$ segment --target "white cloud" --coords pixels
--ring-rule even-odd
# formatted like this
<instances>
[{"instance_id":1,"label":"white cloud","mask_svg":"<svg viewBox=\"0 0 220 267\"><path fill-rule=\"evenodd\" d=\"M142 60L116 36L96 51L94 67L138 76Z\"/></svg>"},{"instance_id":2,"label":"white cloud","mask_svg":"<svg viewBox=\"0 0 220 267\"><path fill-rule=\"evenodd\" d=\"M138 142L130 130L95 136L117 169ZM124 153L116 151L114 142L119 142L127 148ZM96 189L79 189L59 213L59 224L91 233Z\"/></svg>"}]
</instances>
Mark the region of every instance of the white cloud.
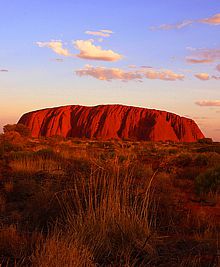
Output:
<instances>
[{"instance_id":1,"label":"white cloud","mask_svg":"<svg viewBox=\"0 0 220 267\"><path fill-rule=\"evenodd\" d=\"M96 46L93 44L93 40L78 40L73 42L76 49L77 49L81 52L75 56L84 59L94 60L111 61L117 61L121 59L122 59L122 55L119 54L111 50L103 50L101 46Z\"/></svg>"},{"instance_id":2,"label":"white cloud","mask_svg":"<svg viewBox=\"0 0 220 267\"><path fill-rule=\"evenodd\" d=\"M71 54L67 49L63 48L63 44L62 41L56 40L55 41L45 42L36 42L36 44L40 47L46 47L51 49L57 54L64 56L71 56Z\"/></svg>"},{"instance_id":3,"label":"white cloud","mask_svg":"<svg viewBox=\"0 0 220 267\"><path fill-rule=\"evenodd\" d=\"M112 34L114 32L111 30L105 29L100 31L103 31L101 32Z\"/></svg>"},{"instance_id":4,"label":"white cloud","mask_svg":"<svg viewBox=\"0 0 220 267\"><path fill-rule=\"evenodd\" d=\"M220 100L199 100L201 101L196 101L195 104L201 106L205 107L206 105L207 107L212 106L216 107L220 106Z\"/></svg>"},{"instance_id":5,"label":"white cloud","mask_svg":"<svg viewBox=\"0 0 220 267\"><path fill-rule=\"evenodd\" d=\"M76 70L76 74L80 76L91 76L97 79L102 80L110 81L113 80L120 80L125 81L136 80L140 81L144 79L144 78L151 79L158 79L168 81L184 80L184 75L174 73L173 71L169 70L164 70L158 71L151 69L145 69L147 70L140 69L131 71L127 71L122 69L117 68L95 67L90 65L86 65L83 69Z\"/></svg>"},{"instance_id":6,"label":"white cloud","mask_svg":"<svg viewBox=\"0 0 220 267\"><path fill-rule=\"evenodd\" d=\"M85 33L89 35L91 35L103 37L110 37L113 32L114 31L108 30L101 30L97 31L86 31Z\"/></svg>"},{"instance_id":7,"label":"white cloud","mask_svg":"<svg viewBox=\"0 0 220 267\"><path fill-rule=\"evenodd\" d=\"M110 34L108 33L104 33L100 31L86 31L85 33L89 35L99 36L104 37L110 37Z\"/></svg>"},{"instance_id":8,"label":"white cloud","mask_svg":"<svg viewBox=\"0 0 220 267\"><path fill-rule=\"evenodd\" d=\"M65 61L61 58L56 58L54 59L52 60L54 61L59 62L63 62Z\"/></svg>"}]
</instances>

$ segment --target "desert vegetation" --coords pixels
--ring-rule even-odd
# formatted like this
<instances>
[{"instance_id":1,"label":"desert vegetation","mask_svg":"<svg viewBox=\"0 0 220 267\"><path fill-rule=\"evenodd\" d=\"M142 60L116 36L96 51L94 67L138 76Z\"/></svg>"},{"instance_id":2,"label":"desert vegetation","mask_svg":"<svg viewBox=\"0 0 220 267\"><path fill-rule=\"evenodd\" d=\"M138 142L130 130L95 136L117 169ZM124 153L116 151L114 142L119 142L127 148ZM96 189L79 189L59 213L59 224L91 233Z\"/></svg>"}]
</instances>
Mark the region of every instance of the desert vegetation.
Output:
<instances>
[{"instance_id":1,"label":"desert vegetation","mask_svg":"<svg viewBox=\"0 0 220 267\"><path fill-rule=\"evenodd\" d=\"M194 143L156 142L140 142L132 140L109 140L65 139L57 137L35 139L30 137L28 130L19 125L13 126L7 125L0 138L0 266L66 266L174 266L193 266L197 267L218 266L219 260L220 182L220 144L206 141Z\"/></svg>"}]
</instances>

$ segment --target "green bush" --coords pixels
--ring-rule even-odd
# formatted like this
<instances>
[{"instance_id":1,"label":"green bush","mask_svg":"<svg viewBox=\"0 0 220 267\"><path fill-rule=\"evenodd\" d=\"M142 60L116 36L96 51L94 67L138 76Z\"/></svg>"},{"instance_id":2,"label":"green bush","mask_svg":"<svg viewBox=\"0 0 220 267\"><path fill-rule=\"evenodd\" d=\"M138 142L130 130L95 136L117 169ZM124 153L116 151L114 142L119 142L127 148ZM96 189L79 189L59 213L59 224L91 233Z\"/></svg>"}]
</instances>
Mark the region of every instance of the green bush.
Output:
<instances>
[{"instance_id":1,"label":"green bush","mask_svg":"<svg viewBox=\"0 0 220 267\"><path fill-rule=\"evenodd\" d=\"M195 189L197 194L202 195L200 194L205 194L211 192L218 192L220 188L220 165L219 167L212 169L208 170L205 172L196 177L195 182Z\"/></svg>"}]
</instances>

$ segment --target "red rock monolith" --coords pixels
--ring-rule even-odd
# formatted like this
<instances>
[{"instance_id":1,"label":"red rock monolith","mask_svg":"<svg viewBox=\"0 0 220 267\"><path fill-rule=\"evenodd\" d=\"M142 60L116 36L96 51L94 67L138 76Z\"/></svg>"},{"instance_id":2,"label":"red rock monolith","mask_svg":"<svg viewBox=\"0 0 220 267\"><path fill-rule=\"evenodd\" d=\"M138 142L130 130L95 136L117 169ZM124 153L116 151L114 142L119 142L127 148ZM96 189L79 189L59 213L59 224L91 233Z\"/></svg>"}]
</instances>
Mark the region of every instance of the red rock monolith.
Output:
<instances>
[{"instance_id":1,"label":"red rock monolith","mask_svg":"<svg viewBox=\"0 0 220 267\"><path fill-rule=\"evenodd\" d=\"M120 105L101 105L92 107L76 105L71 105L69 106L57 107L34 111L24 114L20 119L18 123L21 123L27 126L31 131L32 137L38 137L43 136L48 137L58 135L65 137L90 138L101 139L121 139L159 141L167 141L167 140L179 142L192 142L205 137L195 122L191 119L179 116L169 112L137 107Z\"/></svg>"}]
</instances>

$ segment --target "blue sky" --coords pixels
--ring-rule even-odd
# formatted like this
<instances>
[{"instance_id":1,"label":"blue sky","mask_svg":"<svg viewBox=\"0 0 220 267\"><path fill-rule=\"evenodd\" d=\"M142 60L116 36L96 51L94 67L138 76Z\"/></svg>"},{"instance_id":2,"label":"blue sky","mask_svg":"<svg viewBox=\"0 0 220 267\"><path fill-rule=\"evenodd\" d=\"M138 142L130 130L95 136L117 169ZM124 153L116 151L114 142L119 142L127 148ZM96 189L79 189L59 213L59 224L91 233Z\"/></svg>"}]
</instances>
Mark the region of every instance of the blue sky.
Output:
<instances>
[{"instance_id":1,"label":"blue sky","mask_svg":"<svg viewBox=\"0 0 220 267\"><path fill-rule=\"evenodd\" d=\"M220 2L216 0L174 0L100 1L96 0L82 1L64 1L41 0L37 1L17 0L6 1L2 0L0 14L0 128L7 123L15 123L22 114L28 111L48 107L71 104L93 105L106 103L119 103L171 111L180 115L187 116L194 119L206 135L220 141L220 66L220 45L219 41L220 27Z\"/></svg>"}]
</instances>

